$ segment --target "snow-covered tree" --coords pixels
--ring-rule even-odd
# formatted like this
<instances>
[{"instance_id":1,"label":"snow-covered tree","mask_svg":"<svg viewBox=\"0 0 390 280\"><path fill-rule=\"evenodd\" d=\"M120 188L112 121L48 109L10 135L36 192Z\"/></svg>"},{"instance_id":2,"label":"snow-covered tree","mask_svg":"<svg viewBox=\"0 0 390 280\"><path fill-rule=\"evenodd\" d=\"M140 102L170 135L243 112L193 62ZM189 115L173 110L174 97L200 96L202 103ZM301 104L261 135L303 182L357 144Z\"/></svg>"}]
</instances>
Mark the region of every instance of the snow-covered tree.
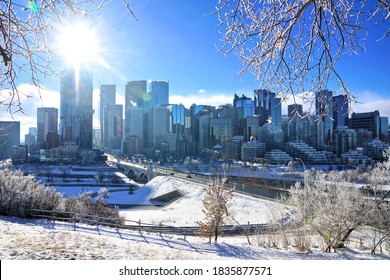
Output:
<instances>
[{"instance_id":1,"label":"snow-covered tree","mask_svg":"<svg viewBox=\"0 0 390 280\"><path fill-rule=\"evenodd\" d=\"M28 75L30 83L34 85L39 89L42 87L42 80L49 76L55 76L59 75L58 70L53 62L56 55L53 43L55 34L54 29L54 25L61 25L71 18L83 18L90 14L98 11L110 4L111 0L28 0L24 1L14 0L0 1L0 90L8 92L0 97L0 104L8 107L13 112L18 110L23 112L22 103L22 97L27 94L20 91L17 86L17 81L19 76L24 75ZM134 17L127 0L122 0L124 6L124 10L128 10Z\"/></svg>"},{"instance_id":2,"label":"snow-covered tree","mask_svg":"<svg viewBox=\"0 0 390 280\"><path fill-rule=\"evenodd\" d=\"M211 242L211 236L214 236L214 242L217 243L217 239L222 233L222 228L225 223L225 218L229 215L228 210L227 204L232 199L233 189L228 190L226 187L226 180L218 181L220 180L214 180L214 182L210 183L205 189L206 194L202 202L204 207L203 212L205 216L203 221L198 222L200 229L200 234L203 236L208 237Z\"/></svg>"},{"instance_id":3,"label":"snow-covered tree","mask_svg":"<svg viewBox=\"0 0 390 280\"><path fill-rule=\"evenodd\" d=\"M297 93L305 93L302 100L306 102L311 92L325 89L330 81L336 81L346 97L346 103L356 100L336 66L341 57L349 54L354 55L364 52L368 33L373 29L383 26L385 31L373 40L385 39L390 37L389 21L390 17L390 0L354 0L350 1L340 0L245 0L218 0L217 12L224 43L220 50L225 54L234 54L240 58L243 68L238 74L242 75L248 71L254 74L260 83L259 88L266 88L278 93L284 99L291 96L297 104Z\"/></svg>"},{"instance_id":4,"label":"snow-covered tree","mask_svg":"<svg viewBox=\"0 0 390 280\"><path fill-rule=\"evenodd\" d=\"M44 186L35 181L34 177L30 175L26 176L20 171L15 171L7 170L0 170L0 215L27 217L29 216L29 212L36 209L41 210L57 210L60 206L62 198L61 194L57 192L54 188Z\"/></svg>"},{"instance_id":5,"label":"snow-covered tree","mask_svg":"<svg viewBox=\"0 0 390 280\"><path fill-rule=\"evenodd\" d=\"M327 174L322 172L316 172L311 181L307 181L305 185L297 184L291 189L289 202L296 207L304 224L308 225L320 235L325 243L326 247L326 251L342 247L352 231L363 225L367 225L366 213L375 207L372 202L365 198L361 190L344 181L340 173L335 172L331 172Z\"/></svg>"},{"instance_id":6,"label":"snow-covered tree","mask_svg":"<svg viewBox=\"0 0 390 280\"><path fill-rule=\"evenodd\" d=\"M98 198L96 199L103 201L105 201L108 197L109 199L109 190L107 188L103 187L104 188L100 188L98 192Z\"/></svg>"}]
</instances>

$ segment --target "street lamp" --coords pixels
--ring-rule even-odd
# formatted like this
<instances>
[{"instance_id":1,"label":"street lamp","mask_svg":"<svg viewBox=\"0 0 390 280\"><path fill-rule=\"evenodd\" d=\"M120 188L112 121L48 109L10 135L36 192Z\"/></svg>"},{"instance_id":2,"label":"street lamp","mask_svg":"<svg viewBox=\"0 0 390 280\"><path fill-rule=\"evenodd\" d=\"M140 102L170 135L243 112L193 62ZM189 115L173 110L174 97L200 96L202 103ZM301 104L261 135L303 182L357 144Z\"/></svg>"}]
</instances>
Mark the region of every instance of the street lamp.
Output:
<instances>
[{"instance_id":1,"label":"street lamp","mask_svg":"<svg viewBox=\"0 0 390 280\"><path fill-rule=\"evenodd\" d=\"M304 162L299 158L296 157L295 160L298 160L302 163L304 171L306 170Z\"/></svg>"}]
</instances>

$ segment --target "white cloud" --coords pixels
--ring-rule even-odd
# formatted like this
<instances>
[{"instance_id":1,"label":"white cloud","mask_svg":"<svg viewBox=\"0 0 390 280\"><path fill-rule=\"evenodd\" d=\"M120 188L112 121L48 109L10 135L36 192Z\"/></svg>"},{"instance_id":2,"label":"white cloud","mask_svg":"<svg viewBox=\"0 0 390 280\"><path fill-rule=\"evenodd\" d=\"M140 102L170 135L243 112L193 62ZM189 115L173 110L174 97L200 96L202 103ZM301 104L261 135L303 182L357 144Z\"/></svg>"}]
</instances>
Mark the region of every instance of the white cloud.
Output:
<instances>
[{"instance_id":1,"label":"white cloud","mask_svg":"<svg viewBox=\"0 0 390 280\"><path fill-rule=\"evenodd\" d=\"M203 105L208 105L217 106L221 105L230 104L233 102L234 93L207 93L206 91L202 92L198 91L198 94L186 95L187 96L177 95L171 95L170 98L170 103L175 104L182 104L187 108L189 108L192 104Z\"/></svg>"},{"instance_id":2,"label":"white cloud","mask_svg":"<svg viewBox=\"0 0 390 280\"><path fill-rule=\"evenodd\" d=\"M377 110L379 111L381 116L386 116L390 117L390 100L386 100L382 99L383 100L378 100L361 103L359 103L352 105L353 112L358 112L356 113L363 112L371 112Z\"/></svg>"},{"instance_id":3,"label":"white cloud","mask_svg":"<svg viewBox=\"0 0 390 280\"><path fill-rule=\"evenodd\" d=\"M36 127L37 123L36 116L38 107L52 107L59 108L60 99L59 96L59 92L47 89L39 89L34 85L22 83L18 87L19 92L21 93L20 97L21 107L22 111L18 111L18 107L14 106L9 108L5 106L0 109L0 120L5 121L20 121L21 125L21 140L24 140L24 135L28 133L29 127ZM0 92L1 100L7 100L4 96L9 96L8 91L4 91Z\"/></svg>"}]
</instances>

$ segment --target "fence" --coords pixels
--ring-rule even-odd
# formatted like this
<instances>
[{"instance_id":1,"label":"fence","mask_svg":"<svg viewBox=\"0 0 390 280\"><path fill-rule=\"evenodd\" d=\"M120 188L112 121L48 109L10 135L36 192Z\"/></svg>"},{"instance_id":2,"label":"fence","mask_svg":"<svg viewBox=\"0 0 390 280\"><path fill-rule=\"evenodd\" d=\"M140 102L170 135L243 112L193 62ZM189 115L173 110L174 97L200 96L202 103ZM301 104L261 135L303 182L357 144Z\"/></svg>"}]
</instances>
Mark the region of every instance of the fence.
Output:
<instances>
[{"instance_id":1,"label":"fence","mask_svg":"<svg viewBox=\"0 0 390 280\"><path fill-rule=\"evenodd\" d=\"M29 213L31 217L35 218L64 221L75 224L78 223L82 223L99 226L99 225L124 229L133 230L141 232L153 232L163 234L174 234L188 236L194 236L199 235L200 228L196 226L189 226L177 227L160 224L158 225L140 222L141 220L136 221L132 220L128 220L121 218L109 218L63 211L50 211L33 209ZM261 232L273 231L276 229L272 229L265 224L249 224L245 225L226 225L220 228L224 235L250 235L257 234Z\"/></svg>"}]
</instances>

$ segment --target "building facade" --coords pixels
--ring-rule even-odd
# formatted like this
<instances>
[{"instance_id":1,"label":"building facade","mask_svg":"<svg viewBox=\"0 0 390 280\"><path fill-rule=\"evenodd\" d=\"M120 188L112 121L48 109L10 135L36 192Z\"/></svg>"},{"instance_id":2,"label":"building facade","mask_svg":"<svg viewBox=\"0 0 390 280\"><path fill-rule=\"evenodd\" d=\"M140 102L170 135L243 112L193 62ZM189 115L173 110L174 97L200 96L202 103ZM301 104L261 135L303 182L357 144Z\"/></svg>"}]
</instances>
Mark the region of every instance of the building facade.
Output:
<instances>
[{"instance_id":1,"label":"building facade","mask_svg":"<svg viewBox=\"0 0 390 280\"><path fill-rule=\"evenodd\" d=\"M60 95L60 138L61 142L74 142L81 149L92 149L93 127L93 105L92 101L93 85L93 77L92 72L82 69L77 70L73 69L65 70L61 78Z\"/></svg>"},{"instance_id":2,"label":"building facade","mask_svg":"<svg viewBox=\"0 0 390 280\"><path fill-rule=\"evenodd\" d=\"M104 134L104 147L111 149L115 149L116 150L121 149L121 144L123 136L123 105L119 105L106 105L104 109L104 128L103 126Z\"/></svg>"},{"instance_id":3,"label":"building facade","mask_svg":"<svg viewBox=\"0 0 390 280\"><path fill-rule=\"evenodd\" d=\"M37 108L37 141L40 142L46 142L47 140L47 136L49 132L53 133L58 134L58 110L57 108L53 108L41 107L42 108Z\"/></svg>"},{"instance_id":4,"label":"building facade","mask_svg":"<svg viewBox=\"0 0 390 280\"><path fill-rule=\"evenodd\" d=\"M116 103L116 85L112 84L108 84L104 85L101 85L100 94L99 116L100 120L100 141L102 144L107 142L107 139L104 138L105 133L104 128L104 110L107 105L115 105Z\"/></svg>"},{"instance_id":5,"label":"building facade","mask_svg":"<svg viewBox=\"0 0 390 280\"><path fill-rule=\"evenodd\" d=\"M20 122L16 121L0 121L0 160L8 159L12 157L13 149L14 146L19 146L20 144Z\"/></svg>"},{"instance_id":6,"label":"building facade","mask_svg":"<svg viewBox=\"0 0 390 280\"><path fill-rule=\"evenodd\" d=\"M258 89L254 91L254 97L255 115L259 115L259 125L261 126L270 121L277 127L281 127L281 121L282 116L281 109L281 99L276 97L276 94L268 90L262 89Z\"/></svg>"}]
</instances>

